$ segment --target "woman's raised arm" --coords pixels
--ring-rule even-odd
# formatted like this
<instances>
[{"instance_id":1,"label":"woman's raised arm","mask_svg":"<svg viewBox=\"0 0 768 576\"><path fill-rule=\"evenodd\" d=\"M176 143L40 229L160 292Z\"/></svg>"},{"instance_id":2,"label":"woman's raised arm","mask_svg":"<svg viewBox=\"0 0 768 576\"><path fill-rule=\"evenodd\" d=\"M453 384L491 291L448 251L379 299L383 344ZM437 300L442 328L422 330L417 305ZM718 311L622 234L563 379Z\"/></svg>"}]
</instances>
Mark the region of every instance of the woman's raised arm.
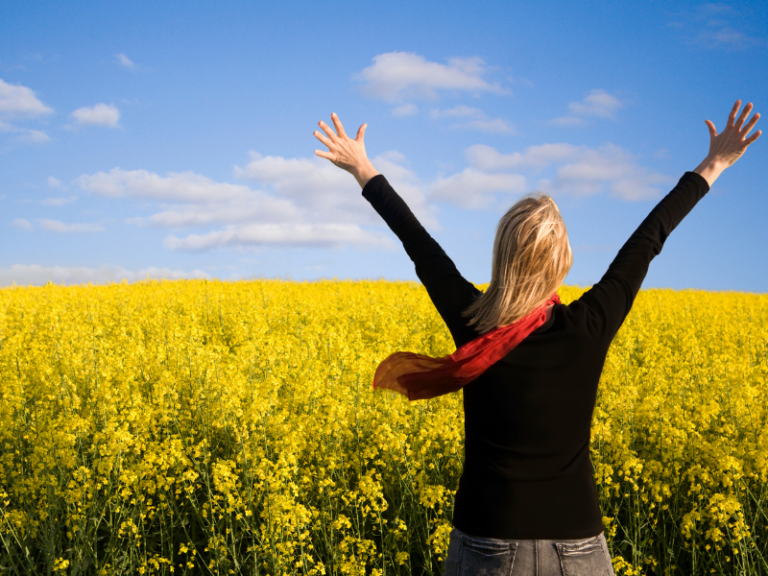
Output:
<instances>
[{"instance_id":1,"label":"woman's raised arm","mask_svg":"<svg viewBox=\"0 0 768 576\"><path fill-rule=\"evenodd\" d=\"M651 260L659 254L668 236L704 195L723 170L734 164L750 144L760 136L760 130L751 136L747 137L759 118L756 113L746 125L744 123L753 106L749 103L737 120L737 115L741 102L737 101L731 111L726 128L718 135L711 120L706 121L710 134L710 150L704 161L692 172L685 173L674 189L660 201L621 248L601 280L580 298L579 302L588 306L592 313L594 333L608 345L628 314L645 277Z\"/></svg>"},{"instance_id":2,"label":"woman's raised arm","mask_svg":"<svg viewBox=\"0 0 768 576\"><path fill-rule=\"evenodd\" d=\"M420 223L401 197L392 188L383 176L379 175L367 157L363 141L366 124L361 126L355 139L348 138L337 115L331 114L336 132L323 122L318 122L326 136L315 130L314 135L329 148L328 152L316 150L316 155L327 159L353 175L363 189L363 195L402 242L404 248L414 264L417 275L424 285L432 301L451 332L458 347L464 340L463 329L465 322L461 313L481 292L461 275L453 262Z\"/></svg>"}]
</instances>

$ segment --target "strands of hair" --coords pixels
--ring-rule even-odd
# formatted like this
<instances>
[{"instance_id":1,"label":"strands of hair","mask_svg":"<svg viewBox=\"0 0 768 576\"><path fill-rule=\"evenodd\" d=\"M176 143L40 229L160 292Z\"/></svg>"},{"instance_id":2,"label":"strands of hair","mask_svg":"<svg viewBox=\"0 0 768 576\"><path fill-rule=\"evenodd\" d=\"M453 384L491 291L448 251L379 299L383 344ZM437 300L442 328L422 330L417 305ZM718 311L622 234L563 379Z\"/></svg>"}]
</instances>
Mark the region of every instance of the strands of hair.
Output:
<instances>
[{"instance_id":1,"label":"strands of hair","mask_svg":"<svg viewBox=\"0 0 768 576\"><path fill-rule=\"evenodd\" d=\"M487 290L462 313L481 334L498 327L508 325L524 317L546 301L557 289L565 278L572 264L572 253L564 221L554 200L544 193L535 193L524 197L514 204L499 221L494 243L491 281Z\"/></svg>"}]
</instances>

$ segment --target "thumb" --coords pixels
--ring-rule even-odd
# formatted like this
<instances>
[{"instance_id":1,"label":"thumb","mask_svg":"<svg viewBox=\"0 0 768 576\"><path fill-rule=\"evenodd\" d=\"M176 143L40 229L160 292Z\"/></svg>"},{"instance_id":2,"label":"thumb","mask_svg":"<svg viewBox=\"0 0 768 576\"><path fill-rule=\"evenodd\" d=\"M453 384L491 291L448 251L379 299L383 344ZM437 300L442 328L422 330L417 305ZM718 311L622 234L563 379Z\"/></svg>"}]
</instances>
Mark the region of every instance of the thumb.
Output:
<instances>
[{"instance_id":1,"label":"thumb","mask_svg":"<svg viewBox=\"0 0 768 576\"><path fill-rule=\"evenodd\" d=\"M362 143L364 139L364 135L367 127L367 124L363 124L359 129L355 140Z\"/></svg>"},{"instance_id":2,"label":"thumb","mask_svg":"<svg viewBox=\"0 0 768 576\"><path fill-rule=\"evenodd\" d=\"M711 137L714 138L718 136L716 129L714 125L710 120L706 120L705 122L709 131Z\"/></svg>"}]
</instances>

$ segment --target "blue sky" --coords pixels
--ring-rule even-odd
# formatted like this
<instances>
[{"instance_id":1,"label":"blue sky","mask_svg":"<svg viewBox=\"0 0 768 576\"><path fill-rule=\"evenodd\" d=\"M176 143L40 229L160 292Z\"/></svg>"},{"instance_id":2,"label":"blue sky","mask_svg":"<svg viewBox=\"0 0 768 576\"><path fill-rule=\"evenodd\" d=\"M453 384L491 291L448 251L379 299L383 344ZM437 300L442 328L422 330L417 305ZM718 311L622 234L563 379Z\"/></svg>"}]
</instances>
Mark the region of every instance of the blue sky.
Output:
<instances>
[{"instance_id":1,"label":"blue sky","mask_svg":"<svg viewBox=\"0 0 768 576\"><path fill-rule=\"evenodd\" d=\"M625 239L686 170L693 170L708 152L707 118L722 130L733 101L754 102L756 112L768 113L768 2L625 2L161 2L57 3L9 0L0 6L0 285L121 281L151 277L416 279L411 262L360 192L353 177L314 155L316 123L336 111L350 133L367 122L366 147L376 167L385 174L468 279L478 283L489 281L493 237L499 217L518 196L539 189L553 194L562 211L574 250L574 266L565 282L586 286L598 280ZM644 286L768 292L768 140L761 138L717 181L711 192L676 230L652 265Z\"/></svg>"}]
</instances>

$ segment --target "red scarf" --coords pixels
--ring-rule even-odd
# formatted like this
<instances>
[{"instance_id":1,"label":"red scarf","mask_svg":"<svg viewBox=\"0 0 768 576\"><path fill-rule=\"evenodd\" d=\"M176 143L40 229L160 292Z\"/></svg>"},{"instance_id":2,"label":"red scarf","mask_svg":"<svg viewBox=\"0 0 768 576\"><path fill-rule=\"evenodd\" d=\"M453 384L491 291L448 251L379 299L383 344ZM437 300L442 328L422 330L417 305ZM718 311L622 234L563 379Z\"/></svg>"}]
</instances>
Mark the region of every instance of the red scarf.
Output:
<instances>
[{"instance_id":1,"label":"red scarf","mask_svg":"<svg viewBox=\"0 0 768 576\"><path fill-rule=\"evenodd\" d=\"M405 395L411 400L432 398L458 390L481 375L491 366L511 351L532 332L546 322L546 310L548 306L560 303L558 295L554 294L550 299L528 315L507 326L500 327L490 331L461 346L453 354L440 358L435 358L409 352L397 352L391 355L379 365L374 375L373 388L389 389Z\"/></svg>"}]
</instances>

